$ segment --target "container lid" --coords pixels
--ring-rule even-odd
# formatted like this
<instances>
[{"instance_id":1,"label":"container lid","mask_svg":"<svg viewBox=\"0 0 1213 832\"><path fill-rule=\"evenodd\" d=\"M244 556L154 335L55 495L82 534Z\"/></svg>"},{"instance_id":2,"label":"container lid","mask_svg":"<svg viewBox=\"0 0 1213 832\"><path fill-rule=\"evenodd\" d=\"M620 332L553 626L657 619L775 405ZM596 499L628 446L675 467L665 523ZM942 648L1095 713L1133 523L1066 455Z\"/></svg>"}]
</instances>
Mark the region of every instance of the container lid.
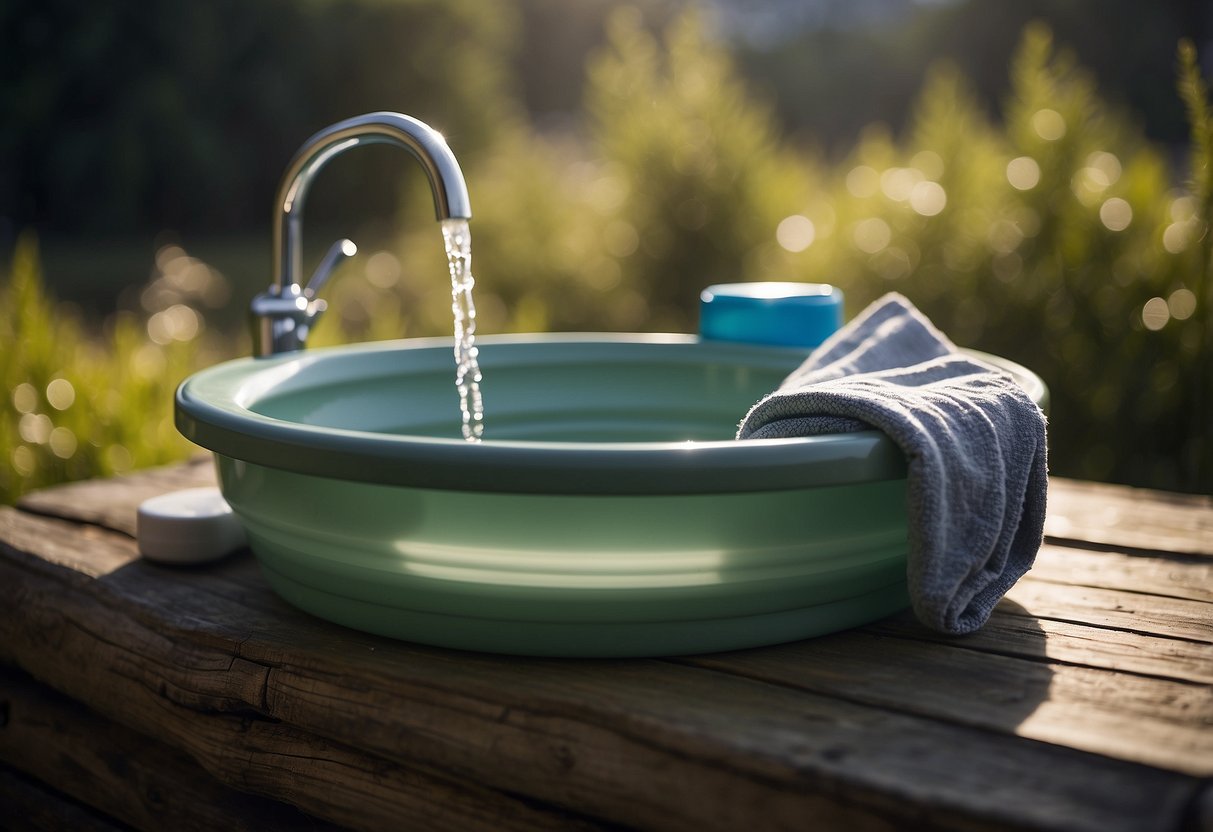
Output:
<instances>
[{"instance_id":1,"label":"container lid","mask_svg":"<svg viewBox=\"0 0 1213 832\"><path fill-rule=\"evenodd\" d=\"M833 285L790 282L757 282L712 285L701 292L700 335L705 339L812 348L817 346L843 324L843 292Z\"/></svg>"}]
</instances>

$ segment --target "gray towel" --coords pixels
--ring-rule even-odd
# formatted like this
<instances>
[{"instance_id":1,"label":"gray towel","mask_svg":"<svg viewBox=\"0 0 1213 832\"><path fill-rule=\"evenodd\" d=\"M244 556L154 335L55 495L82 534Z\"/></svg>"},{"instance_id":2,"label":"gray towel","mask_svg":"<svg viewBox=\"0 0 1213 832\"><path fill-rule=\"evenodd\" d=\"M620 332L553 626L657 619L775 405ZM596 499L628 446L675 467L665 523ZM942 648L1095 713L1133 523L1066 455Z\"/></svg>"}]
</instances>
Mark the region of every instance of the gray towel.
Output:
<instances>
[{"instance_id":1,"label":"gray towel","mask_svg":"<svg viewBox=\"0 0 1213 832\"><path fill-rule=\"evenodd\" d=\"M908 459L909 589L915 614L925 625L953 635L970 632L984 625L996 603L1032 565L1042 539L1047 492L1045 415L1011 376L962 353L903 296L889 293L828 339L774 392L756 404L742 422L737 439L781 438L880 429L902 448Z\"/></svg>"}]
</instances>

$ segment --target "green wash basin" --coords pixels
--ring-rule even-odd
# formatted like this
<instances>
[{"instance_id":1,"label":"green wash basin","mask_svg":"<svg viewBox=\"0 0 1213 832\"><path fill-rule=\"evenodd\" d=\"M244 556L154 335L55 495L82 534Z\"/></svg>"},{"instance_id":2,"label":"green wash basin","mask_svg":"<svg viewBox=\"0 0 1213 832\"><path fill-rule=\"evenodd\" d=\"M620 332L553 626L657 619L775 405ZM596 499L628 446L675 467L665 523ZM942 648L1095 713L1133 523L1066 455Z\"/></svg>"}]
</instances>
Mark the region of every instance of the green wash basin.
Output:
<instances>
[{"instance_id":1,"label":"green wash basin","mask_svg":"<svg viewBox=\"0 0 1213 832\"><path fill-rule=\"evenodd\" d=\"M450 338L384 342L230 361L197 373L182 384L176 395L176 423L185 436L215 453L221 489L245 527L253 550L274 590L305 611L357 629L432 645L517 654L564 656L643 656L716 651L789 641L858 625L906 608L905 463L895 444L878 431L800 439L736 441L731 437L748 408L804 360L805 350L704 341L692 336L567 334L488 337L479 340L485 407L485 441L474 445L461 439ZM1042 405L1047 392L1039 378L1009 361L982 355L1012 373Z\"/></svg>"}]
</instances>

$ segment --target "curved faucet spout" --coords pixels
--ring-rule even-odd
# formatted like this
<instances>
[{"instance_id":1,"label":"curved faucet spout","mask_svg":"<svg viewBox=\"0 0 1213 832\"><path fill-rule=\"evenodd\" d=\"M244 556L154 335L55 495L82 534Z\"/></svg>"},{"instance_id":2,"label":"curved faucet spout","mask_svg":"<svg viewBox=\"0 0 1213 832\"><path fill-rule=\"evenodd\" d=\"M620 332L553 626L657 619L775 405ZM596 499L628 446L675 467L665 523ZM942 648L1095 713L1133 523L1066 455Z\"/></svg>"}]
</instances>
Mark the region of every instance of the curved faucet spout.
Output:
<instances>
[{"instance_id":1,"label":"curved faucet spout","mask_svg":"<svg viewBox=\"0 0 1213 832\"><path fill-rule=\"evenodd\" d=\"M305 287L301 284L302 214L308 190L317 173L331 160L357 145L383 143L404 148L421 163L431 186L437 220L472 217L465 181L457 161L441 134L417 119L395 112L374 112L342 121L319 131L304 143L285 170L274 208L273 225L273 285L253 300L254 354L260 356L302 349L312 326L326 307L323 301L315 297L315 291L341 259L356 250L349 241L339 241Z\"/></svg>"}]
</instances>

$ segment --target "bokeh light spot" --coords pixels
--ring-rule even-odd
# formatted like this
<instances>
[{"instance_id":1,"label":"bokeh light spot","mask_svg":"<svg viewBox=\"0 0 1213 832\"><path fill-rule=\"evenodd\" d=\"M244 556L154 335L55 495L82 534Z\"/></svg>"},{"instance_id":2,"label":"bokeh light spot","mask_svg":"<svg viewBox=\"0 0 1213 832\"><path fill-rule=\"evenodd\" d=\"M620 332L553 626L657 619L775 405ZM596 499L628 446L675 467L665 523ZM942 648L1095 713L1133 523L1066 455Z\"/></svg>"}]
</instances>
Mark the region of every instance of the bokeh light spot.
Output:
<instances>
[{"instance_id":1,"label":"bokeh light spot","mask_svg":"<svg viewBox=\"0 0 1213 832\"><path fill-rule=\"evenodd\" d=\"M366 279L374 286L383 289L389 289L397 285L401 276L401 265L398 258L390 251L377 251L368 257L365 268Z\"/></svg>"},{"instance_id":2,"label":"bokeh light spot","mask_svg":"<svg viewBox=\"0 0 1213 832\"><path fill-rule=\"evenodd\" d=\"M638 249L640 241L639 235L635 227L630 223L623 220L614 220L604 229L603 236L604 245L609 253L615 258L623 258L632 254Z\"/></svg>"},{"instance_id":3,"label":"bokeh light spot","mask_svg":"<svg viewBox=\"0 0 1213 832\"><path fill-rule=\"evenodd\" d=\"M912 269L912 265L906 252L896 247L888 247L873 258L873 264L877 272L886 280L896 280L908 276Z\"/></svg>"},{"instance_id":4,"label":"bokeh light spot","mask_svg":"<svg viewBox=\"0 0 1213 832\"><path fill-rule=\"evenodd\" d=\"M1031 124L1033 129L1039 137L1047 141L1055 141L1064 137L1067 127L1064 117L1058 111L1048 108L1042 108L1031 116Z\"/></svg>"},{"instance_id":5,"label":"bokeh light spot","mask_svg":"<svg viewBox=\"0 0 1213 832\"><path fill-rule=\"evenodd\" d=\"M1011 160L1008 164L1006 170L1007 179L1012 186L1019 190L1025 191L1033 188L1040 182L1041 172L1039 165L1032 157L1022 156Z\"/></svg>"},{"instance_id":6,"label":"bokeh light spot","mask_svg":"<svg viewBox=\"0 0 1213 832\"><path fill-rule=\"evenodd\" d=\"M1104 191L1106 190L1110 183L1107 175L1100 169L1088 166L1081 169L1075 173L1071 180L1071 190L1084 205L1091 207L1100 202Z\"/></svg>"},{"instance_id":7,"label":"bokeh light spot","mask_svg":"<svg viewBox=\"0 0 1213 832\"><path fill-rule=\"evenodd\" d=\"M585 277L588 284L597 291L606 291L616 288L622 282L622 269L617 260L607 257L600 257L586 266Z\"/></svg>"},{"instance_id":8,"label":"bokeh light spot","mask_svg":"<svg viewBox=\"0 0 1213 832\"><path fill-rule=\"evenodd\" d=\"M196 311L187 305L178 303L153 314L147 321L148 337L157 344L166 345L172 341L189 341L196 337L202 326L201 318Z\"/></svg>"},{"instance_id":9,"label":"bokeh light spot","mask_svg":"<svg viewBox=\"0 0 1213 832\"><path fill-rule=\"evenodd\" d=\"M133 459L131 453L125 446L118 444L113 444L108 447L104 454L106 462L114 473L123 473L131 469L133 465Z\"/></svg>"},{"instance_id":10,"label":"bokeh light spot","mask_svg":"<svg viewBox=\"0 0 1213 832\"><path fill-rule=\"evenodd\" d=\"M1103 202L1099 211L1100 220L1109 230L1118 232L1127 228L1131 223L1133 216L1133 212L1129 203L1122 198L1114 197Z\"/></svg>"},{"instance_id":11,"label":"bokeh light spot","mask_svg":"<svg viewBox=\"0 0 1213 832\"><path fill-rule=\"evenodd\" d=\"M888 224L881 218L873 217L861 221L856 224L853 233L853 239L855 244L860 250L873 255L885 248L891 241L891 230Z\"/></svg>"},{"instance_id":12,"label":"bokeh light spot","mask_svg":"<svg viewBox=\"0 0 1213 832\"><path fill-rule=\"evenodd\" d=\"M57 410L65 410L75 402L75 391L73 386L68 380L61 378L56 378L49 383L46 390L46 398L49 404Z\"/></svg>"},{"instance_id":13,"label":"bokeh light spot","mask_svg":"<svg viewBox=\"0 0 1213 832\"><path fill-rule=\"evenodd\" d=\"M860 165L850 170L846 177L846 188L854 196L860 198L870 197L875 194L880 185L880 176L874 168L866 165Z\"/></svg>"},{"instance_id":14,"label":"bokeh light spot","mask_svg":"<svg viewBox=\"0 0 1213 832\"><path fill-rule=\"evenodd\" d=\"M913 168L903 168L896 167L885 170L880 176L880 187L885 196L894 201L903 202L909 200L915 186L924 180L922 172Z\"/></svg>"},{"instance_id":15,"label":"bokeh light spot","mask_svg":"<svg viewBox=\"0 0 1213 832\"><path fill-rule=\"evenodd\" d=\"M1189 243L1191 224L1189 220L1170 224L1164 231L1162 240L1163 246L1169 253L1176 254L1180 253L1186 249Z\"/></svg>"},{"instance_id":16,"label":"bokeh light spot","mask_svg":"<svg viewBox=\"0 0 1213 832\"><path fill-rule=\"evenodd\" d=\"M11 463L14 470L21 476L28 476L34 473L36 469L36 458L32 450L28 447L24 445L19 445L13 449L11 456Z\"/></svg>"},{"instance_id":17,"label":"bokeh light spot","mask_svg":"<svg viewBox=\"0 0 1213 832\"><path fill-rule=\"evenodd\" d=\"M987 232L987 240L992 251L1000 255L1006 255L1012 253L1022 242L1025 235L1018 225L1008 219L1000 219L991 224Z\"/></svg>"},{"instance_id":18,"label":"bokeh light spot","mask_svg":"<svg viewBox=\"0 0 1213 832\"><path fill-rule=\"evenodd\" d=\"M48 415L35 413L27 413L22 416L18 423L18 431L21 437L25 442L33 444L46 444L53 428L53 424Z\"/></svg>"},{"instance_id":19,"label":"bokeh light spot","mask_svg":"<svg viewBox=\"0 0 1213 832\"><path fill-rule=\"evenodd\" d=\"M946 168L942 157L936 152L929 150L917 152L910 160L911 167L918 169L927 179L937 180L942 177Z\"/></svg>"},{"instance_id":20,"label":"bokeh light spot","mask_svg":"<svg viewBox=\"0 0 1213 832\"><path fill-rule=\"evenodd\" d=\"M919 214L925 216L935 216L942 212L947 203L947 195L945 190L939 183L932 181L924 181L916 184L910 194L910 206Z\"/></svg>"},{"instance_id":21,"label":"bokeh light spot","mask_svg":"<svg viewBox=\"0 0 1213 832\"><path fill-rule=\"evenodd\" d=\"M54 428L49 437L49 444L52 451L56 456L62 459L70 459L76 452L78 444L75 434L68 428L61 426Z\"/></svg>"},{"instance_id":22,"label":"bokeh light spot","mask_svg":"<svg viewBox=\"0 0 1213 832\"><path fill-rule=\"evenodd\" d=\"M1167 301L1160 297L1154 297L1147 301L1142 308L1142 322L1146 328L1152 331L1161 330L1167 323L1170 317Z\"/></svg>"},{"instance_id":23,"label":"bokeh light spot","mask_svg":"<svg viewBox=\"0 0 1213 832\"><path fill-rule=\"evenodd\" d=\"M12 392L12 402L15 409L21 413L31 413L37 409L38 401L38 396L37 391L31 384L23 382L17 385Z\"/></svg>"},{"instance_id":24,"label":"bokeh light spot","mask_svg":"<svg viewBox=\"0 0 1213 832\"><path fill-rule=\"evenodd\" d=\"M152 379L163 373L167 365L167 361L162 349L154 343L145 343L138 346L134 351L131 358L131 367L137 377L144 379Z\"/></svg>"},{"instance_id":25,"label":"bokeh light spot","mask_svg":"<svg viewBox=\"0 0 1213 832\"><path fill-rule=\"evenodd\" d=\"M1181 222L1189 220L1195 217L1199 207L1199 202L1195 197L1188 195L1173 200L1170 207L1170 214L1173 221L1177 222Z\"/></svg>"},{"instance_id":26,"label":"bokeh light spot","mask_svg":"<svg viewBox=\"0 0 1213 832\"><path fill-rule=\"evenodd\" d=\"M1022 258L1014 252L1010 252L993 257L992 268L996 277L1006 283L1013 282L1020 274L1023 267Z\"/></svg>"},{"instance_id":27,"label":"bokeh light spot","mask_svg":"<svg viewBox=\"0 0 1213 832\"><path fill-rule=\"evenodd\" d=\"M592 182L587 190L588 199L592 206L601 213L606 214L613 212L623 204L629 193L627 182L622 176L606 175L599 177Z\"/></svg>"},{"instance_id":28,"label":"bokeh light spot","mask_svg":"<svg viewBox=\"0 0 1213 832\"><path fill-rule=\"evenodd\" d=\"M1095 151L1087 156L1086 165L1101 172L1109 185L1117 183L1122 173L1122 166L1118 157L1110 152L1102 151Z\"/></svg>"},{"instance_id":29,"label":"bokeh light spot","mask_svg":"<svg viewBox=\"0 0 1213 832\"><path fill-rule=\"evenodd\" d=\"M814 241L816 237L816 229L813 222L803 215L792 215L783 219L778 225L776 231L776 238L780 246L790 252L801 252L808 248Z\"/></svg>"},{"instance_id":30,"label":"bokeh light spot","mask_svg":"<svg viewBox=\"0 0 1213 832\"><path fill-rule=\"evenodd\" d=\"M1167 304L1170 315L1177 320L1185 320L1191 317L1195 312L1197 303L1196 295L1187 288L1180 288L1171 293L1167 300Z\"/></svg>"}]
</instances>

